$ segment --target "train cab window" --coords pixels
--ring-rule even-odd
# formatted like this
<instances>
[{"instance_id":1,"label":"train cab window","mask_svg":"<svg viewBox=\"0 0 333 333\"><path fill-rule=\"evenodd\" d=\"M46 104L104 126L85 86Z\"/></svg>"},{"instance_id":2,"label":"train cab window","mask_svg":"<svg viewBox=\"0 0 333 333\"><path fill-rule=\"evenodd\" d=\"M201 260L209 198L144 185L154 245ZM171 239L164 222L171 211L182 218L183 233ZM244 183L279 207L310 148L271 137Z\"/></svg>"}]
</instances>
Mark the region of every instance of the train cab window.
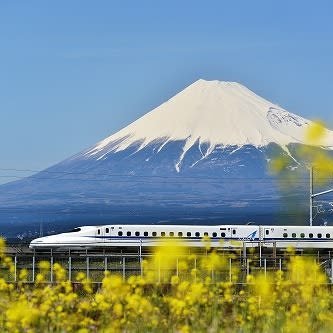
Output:
<instances>
[{"instance_id":1,"label":"train cab window","mask_svg":"<svg viewBox=\"0 0 333 333\"><path fill-rule=\"evenodd\" d=\"M322 235L323 234L319 233L317 234L318 238L322 238Z\"/></svg>"},{"instance_id":2,"label":"train cab window","mask_svg":"<svg viewBox=\"0 0 333 333\"><path fill-rule=\"evenodd\" d=\"M207 237L208 237L208 232L204 232L204 236Z\"/></svg>"},{"instance_id":3,"label":"train cab window","mask_svg":"<svg viewBox=\"0 0 333 333\"><path fill-rule=\"evenodd\" d=\"M99 235L101 234L101 230L99 228L97 231L98 236Z\"/></svg>"},{"instance_id":4,"label":"train cab window","mask_svg":"<svg viewBox=\"0 0 333 333\"><path fill-rule=\"evenodd\" d=\"M107 233L109 233L109 228L106 228L105 231Z\"/></svg>"},{"instance_id":5,"label":"train cab window","mask_svg":"<svg viewBox=\"0 0 333 333\"><path fill-rule=\"evenodd\" d=\"M191 237L191 232L187 232L187 237Z\"/></svg>"},{"instance_id":6,"label":"train cab window","mask_svg":"<svg viewBox=\"0 0 333 333\"><path fill-rule=\"evenodd\" d=\"M146 237L148 236L148 232L146 230L144 233L145 238Z\"/></svg>"},{"instance_id":7,"label":"train cab window","mask_svg":"<svg viewBox=\"0 0 333 333\"><path fill-rule=\"evenodd\" d=\"M178 237L183 237L183 233L182 232L178 232Z\"/></svg>"},{"instance_id":8,"label":"train cab window","mask_svg":"<svg viewBox=\"0 0 333 333\"><path fill-rule=\"evenodd\" d=\"M172 237L174 236L174 232L169 232L169 236Z\"/></svg>"},{"instance_id":9,"label":"train cab window","mask_svg":"<svg viewBox=\"0 0 333 333\"><path fill-rule=\"evenodd\" d=\"M232 231L233 236L234 235L236 234L236 230L234 228Z\"/></svg>"},{"instance_id":10,"label":"train cab window","mask_svg":"<svg viewBox=\"0 0 333 333\"><path fill-rule=\"evenodd\" d=\"M75 228L69 231L64 232L66 233L70 233L77 232L81 231L81 228Z\"/></svg>"},{"instance_id":11,"label":"train cab window","mask_svg":"<svg viewBox=\"0 0 333 333\"><path fill-rule=\"evenodd\" d=\"M123 232L122 231L118 231L118 236L123 236Z\"/></svg>"},{"instance_id":12,"label":"train cab window","mask_svg":"<svg viewBox=\"0 0 333 333\"><path fill-rule=\"evenodd\" d=\"M292 237L295 238L296 238L296 233L292 233Z\"/></svg>"},{"instance_id":13,"label":"train cab window","mask_svg":"<svg viewBox=\"0 0 333 333\"><path fill-rule=\"evenodd\" d=\"M326 235L326 238L330 238L330 234L328 232Z\"/></svg>"},{"instance_id":14,"label":"train cab window","mask_svg":"<svg viewBox=\"0 0 333 333\"><path fill-rule=\"evenodd\" d=\"M288 234L287 233L283 233L283 237L286 238L288 237Z\"/></svg>"},{"instance_id":15,"label":"train cab window","mask_svg":"<svg viewBox=\"0 0 333 333\"><path fill-rule=\"evenodd\" d=\"M131 236L131 231L127 231L127 236Z\"/></svg>"},{"instance_id":16,"label":"train cab window","mask_svg":"<svg viewBox=\"0 0 333 333\"><path fill-rule=\"evenodd\" d=\"M226 236L225 232L222 232L221 234L221 238L222 236L223 238Z\"/></svg>"},{"instance_id":17,"label":"train cab window","mask_svg":"<svg viewBox=\"0 0 333 333\"><path fill-rule=\"evenodd\" d=\"M217 237L217 233L215 232L213 232L212 235L213 237Z\"/></svg>"},{"instance_id":18,"label":"train cab window","mask_svg":"<svg viewBox=\"0 0 333 333\"><path fill-rule=\"evenodd\" d=\"M313 238L313 234L311 233L309 233L309 238Z\"/></svg>"},{"instance_id":19,"label":"train cab window","mask_svg":"<svg viewBox=\"0 0 333 333\"><path fill-rule=\"evenodd\" d=\"M157 236L157 232L152 232L152 236L155 237Z\"/></svg>"},{"instance_id":20,"label":"train cab window","mask_svg":"<svg viewBox=\"0 0 333 333\"><path fill-rule=\"evenodd\" d=\"M165 232L161 232L161 237L165 237Z\"/></svg>"},{"instance_id":21,"label":"train cab window","mask_svg":"<svg viewBox=\"0 0 333 333\"><path fill-rule=\"evenodd\" d=\"M200 237L200 232L196 232L195 235L196 237Z\"/></svg>"},{"instance_id":22,"label":"train cab window","mask_svg":"<svg viewBox=\"0 0 333 333\"><path fill-rule=\"evenodd\" d=\"M301 238L305 238L305 234L303 233L301 233L300 236Z\"/></svg>"},{"instance_id":23,"label":"train cab window","mask_svg":"<svg viewBox=\"0 0 333 333\"><path fill-rule=\"evenodd\" d=\"M140 232L138 231L136 231L135 234L135 236L140 236Z\"/></svg>"}]
</instances>

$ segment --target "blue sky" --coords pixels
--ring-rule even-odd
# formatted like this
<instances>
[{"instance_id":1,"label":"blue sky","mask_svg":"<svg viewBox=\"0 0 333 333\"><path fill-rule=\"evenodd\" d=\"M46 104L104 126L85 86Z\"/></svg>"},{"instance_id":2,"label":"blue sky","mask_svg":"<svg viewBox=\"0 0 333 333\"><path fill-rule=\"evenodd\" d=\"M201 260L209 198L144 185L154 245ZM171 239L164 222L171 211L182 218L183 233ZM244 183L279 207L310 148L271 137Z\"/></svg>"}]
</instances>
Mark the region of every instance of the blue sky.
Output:
<instances>
[{"instance_id":1,"label":"blue sky","mask_svg":"<svg viewBox=\"0 0 333 333\"><path fill-rule=\"evenodd\" d=\"M101 1L20 1L0 0L0 139L1 159L0 168L42 169L62 160L111 134L155 107L198 78L238 81L268 99L277 103L290 111L311 119L322 119L333 129L332 75L333 71L333 1L255 1ZM10 172L0 171L1 176Z\"/></svg>"}]
</instances>

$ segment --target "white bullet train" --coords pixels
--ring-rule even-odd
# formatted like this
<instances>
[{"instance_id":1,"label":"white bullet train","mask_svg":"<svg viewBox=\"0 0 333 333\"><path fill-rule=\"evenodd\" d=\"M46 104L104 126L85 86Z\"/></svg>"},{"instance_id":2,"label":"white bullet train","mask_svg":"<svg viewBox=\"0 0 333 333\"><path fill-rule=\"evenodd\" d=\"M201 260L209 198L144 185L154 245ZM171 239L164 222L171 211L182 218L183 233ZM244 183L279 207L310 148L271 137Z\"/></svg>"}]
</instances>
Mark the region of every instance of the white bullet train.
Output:
<instances>
[{"instance_id":1,"label":"white bullet train","mask_svg":"<svg viewBox=\"0 0 333 333\"><path fill-rule=\"evenodd\" d=\"M76 228L69 232L38 238L32 241L29 247L33 249L60 248L85 248L108 247L151 247L161 244L161 239L166 238L177 238L188 247L202 247L206 246L204 239L209 239L210 247L254 247L258 246L284 248L290 247L299 248L318 248L333 249L333 226L283 226L269 225L265 226L253 225L218 225L214 226L194 225L104 225L102 226L84 226Z\"/></svg>"}]
</instances>

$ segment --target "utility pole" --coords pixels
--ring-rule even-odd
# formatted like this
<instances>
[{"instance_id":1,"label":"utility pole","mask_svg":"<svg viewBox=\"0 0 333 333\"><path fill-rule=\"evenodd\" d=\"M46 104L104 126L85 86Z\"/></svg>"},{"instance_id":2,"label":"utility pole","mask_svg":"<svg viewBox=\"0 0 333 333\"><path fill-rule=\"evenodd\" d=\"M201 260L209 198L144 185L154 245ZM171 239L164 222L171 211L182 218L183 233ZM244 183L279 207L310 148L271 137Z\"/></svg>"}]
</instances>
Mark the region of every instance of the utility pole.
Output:
<instances>
[{"instance_id":1,"label":"utility pole","mask_svg":"<svg viewBox=\"0 0 333 333\"><path fill-rule=\"evenodd\" d=\"M313 199L316 197L330 193L332 193L333 191L333 189L331 189L324 191L316 193L313 193L313 166L311 166L310 171L310 209L310 216L309 223L311 227L313 224Z\"/></svg>"},{"instance_id":2,"label":"utility pole","mask_svg":"<svg viewBox=\"0 0 333 333\"><path fill-rule=\"evenodd\" d=\"M43 237L43 218L41 218L40 223L40 232L39 237Z\"/></svg>"},{"instance_id":3,"label":"utility pole","mask_svg":"<svg viewBox=\"0 0 333 333\"><path fill-rule=\"evenodd\" d=\"M310 208L309 206L310 212L310 219L309 223L311 227L313 224L313 166L311 166L310 169Z\"/></svg>"}]
</instances>

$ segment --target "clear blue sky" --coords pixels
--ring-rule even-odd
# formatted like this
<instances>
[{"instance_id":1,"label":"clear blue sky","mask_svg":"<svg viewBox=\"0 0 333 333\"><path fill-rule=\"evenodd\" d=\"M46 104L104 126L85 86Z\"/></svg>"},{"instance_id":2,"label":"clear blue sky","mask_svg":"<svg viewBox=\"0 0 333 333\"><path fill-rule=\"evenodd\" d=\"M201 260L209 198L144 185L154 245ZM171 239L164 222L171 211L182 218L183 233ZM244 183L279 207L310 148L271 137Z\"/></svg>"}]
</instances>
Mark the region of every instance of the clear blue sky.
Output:
<instances>
[{"instance_id":1,"label":"clear blue sky","mask_svg":"<svg viewBox=\"0 0 333 333\"><path fill-rule=\"evenodd\" d=\"M161 103L198 78L238 81L268 99L286 108L290 111L311 119L322 119L333 129L333 34L333 1L271 1L267 0L235 1L68 1L23 1L0 0L0 146L1 156L0 168L18 168L41 169L60 161L106 137Z\"/></svg>"}]
</instances>

